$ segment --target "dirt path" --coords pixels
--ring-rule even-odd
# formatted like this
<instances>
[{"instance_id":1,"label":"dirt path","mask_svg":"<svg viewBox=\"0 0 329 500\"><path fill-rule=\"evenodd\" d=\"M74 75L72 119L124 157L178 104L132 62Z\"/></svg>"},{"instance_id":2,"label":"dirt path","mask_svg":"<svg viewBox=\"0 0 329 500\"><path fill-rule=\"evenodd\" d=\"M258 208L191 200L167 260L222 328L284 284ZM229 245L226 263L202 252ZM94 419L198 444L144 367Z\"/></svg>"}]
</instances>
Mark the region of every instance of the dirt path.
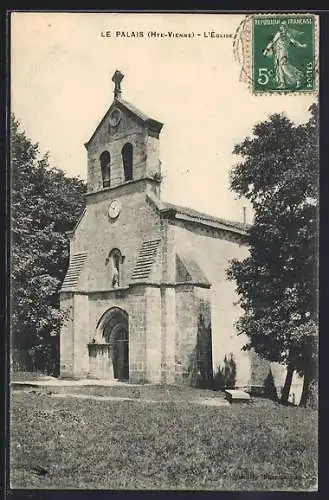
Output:
<instances>
[{"instance_id":1,"label":"dirt path","mask_svg":"<svg viewBox=\"0 0 329 500\"><path fill-rule=\"evenodd\" d=\"M108 401L126 401L139 402L151 404L170 404L168 403L182 404L188 402L185 400L174 399L172 400L158 400L143 398L135 398L115 396L96 395L88 394L70 393L66 392L56 393L50 392L46 393L42 391L38 391L34 390L27 391L26 389L15 389L11 391L13 394L21 392L34 392L32 393L38 392L45 395L55 398L70 398L87 400ZM230 406L229 402L222 398L199 398L201 399L188 401L192 404L204 405L209 406Z\"/></svg>"}]
</instances>

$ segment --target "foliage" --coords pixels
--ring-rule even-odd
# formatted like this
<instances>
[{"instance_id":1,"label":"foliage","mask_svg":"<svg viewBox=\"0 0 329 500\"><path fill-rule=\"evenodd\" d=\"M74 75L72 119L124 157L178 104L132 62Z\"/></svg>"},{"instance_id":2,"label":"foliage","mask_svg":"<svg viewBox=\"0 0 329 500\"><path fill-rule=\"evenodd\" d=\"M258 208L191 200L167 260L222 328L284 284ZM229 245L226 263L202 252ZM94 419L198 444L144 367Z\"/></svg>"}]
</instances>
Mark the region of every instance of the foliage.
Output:
<instances>
[{"instance_id":1,"label":"foliage","mask_svg":"<svg viewBox=\"0 0 329 500\"><path fill-rule=\"evenodd\" d=\"M308 368L314 357L316 338L314 327L317 323L317 297L318 195L319 158L318 149L318 109L315 104L310 107L311 117L306 124L296 125L285 116L276 114L265 121L256 125L253 130L254 136L235 146L234 152L242 159L231 171L231 189L250 200L255 213L254 223L249 230L250 255L242 261L233 260L228 270L228 279L235 280L240 304L244 313L237 323L238 333L246 333L249 338L245 348L254 348L260 355L272 361L291 363L298 373L310 375Z\"/></svg>"},{"instance_id":2,"label":"foliage","mask_svg":"<svg viewBox=\"0 0 329 500\"><path fill-rule=\"evenodd\" d=\"M234 357L232 353L228 356L225 354L223 362L224 366L218 365L217 370L214 376L214 389L216 390L231 389L235 389L236 379L236 363Z\"/></svg>"},{"instance_id":3,"label":"foliage","mask_svg":"<svg viewBox=\"0 0 329 500\"><path fill-rule=\"evenodd\" d=\"M278 400L277 391L275 384L273 375L271 370L269 370L268 374L264 381L264 389L263 396L273 400L276 401Z\"/></svg>"},{"instance_id":4,"label":"foliage","mask_svg":"<svg viewBox=\"0 0 329 500\"><path fill-rule=\"evenodd\" d=\"M20 129L19 122L12 115L11 120L11 291L11 323L13 352L24 352L29 354L31 368L37 363L39 369L53 370L49 364L49 355L44 357L44 352L50 350L54 359L57 355L59 327L63 316L59 309L59 289L68 265L69 243L66 232L73 229L84 207L85 182L78 178L69 178L59 169L50 167L48 155L41 155L37 144L33 144Z\"/></svg>"}]
</instances>

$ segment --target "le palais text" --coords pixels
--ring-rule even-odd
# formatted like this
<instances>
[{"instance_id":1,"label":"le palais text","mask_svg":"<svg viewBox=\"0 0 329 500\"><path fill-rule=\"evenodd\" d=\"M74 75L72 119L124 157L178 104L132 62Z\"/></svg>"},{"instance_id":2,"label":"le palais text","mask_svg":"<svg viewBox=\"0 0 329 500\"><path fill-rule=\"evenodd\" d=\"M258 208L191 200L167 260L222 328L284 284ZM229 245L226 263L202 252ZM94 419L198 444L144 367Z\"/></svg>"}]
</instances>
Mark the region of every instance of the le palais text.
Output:
<instances>
[{"instance_id":1,"label":"le palais text","mask_svg":"<svg viewBox=\"0 0 329 500\"><path fill-rule=\"evenodd\" d=\"M189 32L166 31L162 32L154 30L144 31L135 31L113 30L105 30L100 32L100 36L103 38L139 39L144 38L170 38L174 39L181 38L189 39L198 38L220 39L227 38L232 38L234 34L230 33L222 33L212 30L200 32L189 31Z\"/></svg>"}]
</instances>

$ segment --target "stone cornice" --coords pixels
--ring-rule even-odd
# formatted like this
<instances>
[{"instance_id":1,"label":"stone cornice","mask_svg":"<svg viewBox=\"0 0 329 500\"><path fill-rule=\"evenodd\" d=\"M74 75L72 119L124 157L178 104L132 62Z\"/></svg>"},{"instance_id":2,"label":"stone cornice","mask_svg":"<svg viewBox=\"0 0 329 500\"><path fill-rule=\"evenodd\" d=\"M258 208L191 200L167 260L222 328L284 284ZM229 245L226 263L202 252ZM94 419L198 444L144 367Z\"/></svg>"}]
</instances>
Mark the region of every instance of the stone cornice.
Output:
<instances>
[{"instance_id":1,"label":"stone cornice","mask_svg":"<svg viewBox=\"0 0 329 500\"><path fill-rule=\"evenodd\" d=\"M103 294L110 294L125 295L132 288L140 286L144 287L161 288L177 288L182 286L186 286L204 288L208 289L211 288L211 284L192 281L176 282L166 281L168 282L146 281L135 281L137 282L130 283L129 286L111 289L102 289L88 290L78 289L67 292L61 289L59 293L67 293L84 295Z\"/></svg>"},{"instance_id":2,"label":"stone cornice","mask_svg":"<svg viewBox=\"0 0 329 500\"><path fill-rule=\"evenodd\" d=\"M141 178L128 181L117 185L104 188L93 191L87 192L85 195L87 198L100 196L101 194L108 193L115 193L115 195L124 194L125 190L129 193L130 189L129 188L134 185L138 183L143 183L152 182L159 185L161 181L155 178L148 176L146 176ZM144 188L141 188L141 192L142 190Z\"/></svg>"}]
</instances>

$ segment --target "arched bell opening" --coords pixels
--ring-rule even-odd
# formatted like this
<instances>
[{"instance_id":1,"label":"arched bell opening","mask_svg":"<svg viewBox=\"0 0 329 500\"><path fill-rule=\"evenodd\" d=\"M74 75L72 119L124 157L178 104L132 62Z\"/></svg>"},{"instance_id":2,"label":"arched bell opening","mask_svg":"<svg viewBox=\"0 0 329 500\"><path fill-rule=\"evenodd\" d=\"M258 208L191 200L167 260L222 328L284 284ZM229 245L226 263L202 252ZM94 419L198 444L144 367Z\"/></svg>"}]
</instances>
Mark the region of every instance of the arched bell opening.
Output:
<instances>
[{"instance_id":1,"label":"arched bell opening","mask_svg":"<svg viewBox=\"0 0 329 500\"><path fill-rule=\"evenodd\" d=\"M131 143L126 143L123 147L121 152L122 156L123 165L124 171L124 175L125 181L128 181L133 179L133 147Z\"/></svg>"},{"instance_id":2,"label":"arched bell opening","mask_svg":"<svg viewBox=\"0 0 329 500\"><path fill-rule=\"evenodd\" d=\"M101 168L102 179L103 187L109 187L110 185L110 173L111 157L109 152L104 150L101 154L99 159Z\"/></svg>"}]
</instances>

